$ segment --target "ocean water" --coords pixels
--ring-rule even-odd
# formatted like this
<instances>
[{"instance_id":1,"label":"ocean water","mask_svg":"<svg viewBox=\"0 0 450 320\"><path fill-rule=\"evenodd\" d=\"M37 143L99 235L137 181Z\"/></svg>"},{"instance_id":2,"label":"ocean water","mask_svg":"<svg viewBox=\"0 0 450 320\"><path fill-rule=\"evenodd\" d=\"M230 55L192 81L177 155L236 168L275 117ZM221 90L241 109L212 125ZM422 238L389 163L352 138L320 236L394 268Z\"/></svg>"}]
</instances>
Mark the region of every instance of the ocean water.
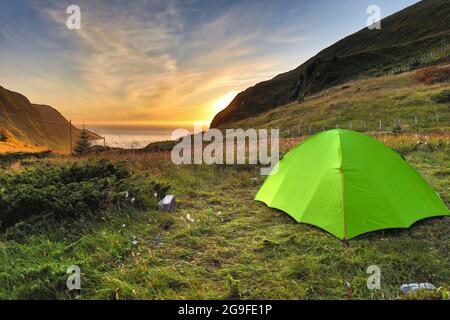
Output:
<instances>
[{"instance_id":1,"label":"ocean water","mask_svg":"<svg viewBox=\"0 0 450 320\"><path fill-rule=\"evenodd\" d=\"M137 149L142 148L153 142L171 140L173 131L178 128L149 126L136 126L114 125L101 126L99 125L86 125L86 129L90 130L104 137L107 146L131 149ZM93 144L103 145L103 140L98 140Z\"/></svg>"}]
</instances>

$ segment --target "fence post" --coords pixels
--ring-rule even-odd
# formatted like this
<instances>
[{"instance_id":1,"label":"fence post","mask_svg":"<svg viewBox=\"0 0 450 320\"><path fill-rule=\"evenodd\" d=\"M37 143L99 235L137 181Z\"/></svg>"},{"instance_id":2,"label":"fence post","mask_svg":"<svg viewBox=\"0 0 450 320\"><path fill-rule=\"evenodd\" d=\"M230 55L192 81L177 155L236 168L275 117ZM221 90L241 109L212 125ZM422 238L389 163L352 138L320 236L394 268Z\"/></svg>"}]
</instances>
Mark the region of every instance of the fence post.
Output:
<instances>
[{"instance_id":1,"label":"fence post","mask_svg":"<svg viewBox=\"0 0 450 320\"><path fill-rule=\"evenodd\" d=\"M309 129L309 133L311 136L312 132L312 128L310 124Z\"/></svg>"},{"instance_id":2,"label":"fence post","mask_svg":"<svg viewBox=\"0 0 450 320\"><path fill-rule=\"evenodd\" d=\"M69 144L70 150L69 154L72 154L73 150L72 141L72 122L73 121L69 120Z\"/></svg>"},{"instance_id":3,"label":"fence post","mask_svg":"<svg viewBox=\"0 0 450 320\"><path fill-rule=\"evenodd\" d=\"M415 126L417 126L418 122L417 116L415 116Z\"/></svg>"}]
</instances>

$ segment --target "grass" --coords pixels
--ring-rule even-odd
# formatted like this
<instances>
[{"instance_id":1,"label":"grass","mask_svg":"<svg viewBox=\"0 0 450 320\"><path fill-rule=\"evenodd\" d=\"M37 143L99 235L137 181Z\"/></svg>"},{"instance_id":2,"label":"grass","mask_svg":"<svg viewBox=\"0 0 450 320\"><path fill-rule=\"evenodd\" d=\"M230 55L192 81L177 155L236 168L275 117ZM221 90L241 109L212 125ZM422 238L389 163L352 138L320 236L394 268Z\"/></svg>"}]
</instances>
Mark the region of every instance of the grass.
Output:
<instances>
[{"instance_id":1,"label":"grass","mask_svg":"<svg viewBox=\"0 0 450 320\"><path fill-rule=\"evenodd\" d=\"M416 72L407 72L401 74L367 79L350 82L345 85L332 88L312 96L303 102L297 102L285 105L274 110L243 120L234 123L227 127L242 128L280 128L286 136L286 129L290 129L291 134L295 134L299 130L303 134L309 131L309 125L314 133L322 129L322 125L326 128L334 128L338 126L342 128L350 128L371 131L379 131L379 121L382 121L382 132L389 131L399 122L406 131L415 132L425 132L429 131L448 132L450 125L450 105L440 100L436 101L436 97L444 96L450 88L450 81L426 85L415 78ZM438 115L438 123L436 123L436 115ZM417 125L415 122L417 116Z\"/></svg>"},{"instance_id":2,"label":"grass","mask_svg":"<svg viewBox=\"0 0 450 320\"><path fill-rule=\"evenodd\" d=\"M109 209L93 219L85 217L47 224L36 232L29 232L33 221L26 221L0 235L0 299L70 299L74 297L65 289L66 267L75 264L80 265L82 273L81 299L341 299L347 297L343 282L344 272L344 248L338 240L316 227L296 223L284 213L270 209L252 199L262 182L258 169L250 166L176 166L171 163L169 153L124 153L110 152L101 155L113 161L128 160L137 175L171 186L178 201L178 209L173 213L125 208ZM423 220L406 230L390 230L364 235L350 241L349 262L354 299L400 299L399 287L402 283L430 282L439 287L449 287L449 237L450 217ZM384 141L395 148L403 147L406 157L441 195L446 204L450 205L449 173L448 164L450 160L448 145L437 145L432 150L407 148L405 140L414 148L417 136L395 136ZM366 287L366 268L373 264L380 266L382 274L381 290L369 291ZM74 159L62 158L45 160L61 166ZM282 145L290 145L288 139Z\"/></svg>"}]
</instances>

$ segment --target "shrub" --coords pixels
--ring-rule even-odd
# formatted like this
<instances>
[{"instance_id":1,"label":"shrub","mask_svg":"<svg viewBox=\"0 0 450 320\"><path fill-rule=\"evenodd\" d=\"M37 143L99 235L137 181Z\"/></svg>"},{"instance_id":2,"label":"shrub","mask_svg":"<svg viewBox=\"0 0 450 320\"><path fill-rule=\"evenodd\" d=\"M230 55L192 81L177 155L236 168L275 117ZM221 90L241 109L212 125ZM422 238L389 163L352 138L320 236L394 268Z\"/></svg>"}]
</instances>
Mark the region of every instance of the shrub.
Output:
<instances>
[{"instance_id":1,"label":"shrub","mask_svg":"<svg viewBox=\"0 0 450 320\"><path fill-rule=\"evenodd\" d=\"M434 102L442 104L449 103L450 103L450 90L445 90L447 91L443 91L438 94L435 95L431 98Z\"/></svg>"},{"instance_id":2,"label":"shrub","mask_svg":"<svg viewBox=\"0 0 450 320\"><path fill-rule=\"evenodd\" d=\"M133 179L125 163L115 163L105 160L100 160L93 162L76 163L62 166L41 165L18 172L0 172L0 225L2 229L27 218L34 216L57 218L73 217L92 214L108 207L133 206L145 206L143 194L140 190L140 185Z\"/></svg>"},{"instance_id":3,"label":"shrub","mask_svg":"<svg viewBox=\"0 0 450 320\"><path fill-rule=\"evenodd\" d=\"M0 129L0 142L4 142L8 141L8 134L6 130L1 128Z\"/></svg>"},{"instance_id":4,"label":"shrub","mask_svg":"<svg viewBox=\"0 0 450 320\"><path fill-rule=\"evenodd\" d=\"M2 167L6 167L17 161L24 161L28 159L43 159L52 157L53 155L49 150L41 152L33 153L22 152L10 153L0 154L0 168Z\"/></svg>"},{"instance_id":5,"label":"shrub","mask_svg":"<svg viewBox=\"0 0 450 320\"><path fill-rule=\"evenodd\" d=\"M450 66L432 66L434 67L430 67L419 70L415 73L415 76L417 80L426 84L433 84L439 82L449 81L450 79Z\"/></svg>"}]
</instances>

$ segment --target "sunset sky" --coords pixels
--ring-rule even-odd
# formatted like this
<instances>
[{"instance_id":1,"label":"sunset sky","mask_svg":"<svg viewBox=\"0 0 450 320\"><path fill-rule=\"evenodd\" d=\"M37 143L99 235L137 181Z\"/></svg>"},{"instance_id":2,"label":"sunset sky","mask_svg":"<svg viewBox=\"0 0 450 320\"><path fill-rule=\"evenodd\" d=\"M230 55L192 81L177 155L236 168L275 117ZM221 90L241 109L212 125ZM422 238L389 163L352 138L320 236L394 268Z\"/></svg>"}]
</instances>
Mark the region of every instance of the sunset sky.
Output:
<instances>
[{"instance_id":1,"label":"sunset sky","mask_svg":"<svg viewBox=\"0 0 450 320\"><path fill-rule=\"evenodd\" d=\"M322 49L365 26L367 18L366 8L373 4L380 6L382 18L417 2L413 0L317 0L313 1L293 0L280 1L266 0L243 1L205 0L174 1L170 0L85 0L80 1L18 0L0 0L0 86L26 95L32 102L52 105L77 123L141 123L164 125L188 124L194 121L209 122L216 113L226 106L237 93L259 82L296 67ZM66 29L66 8L73 4L79 5L82 13L81 30Z\"/></svg>"}]
</instances>

